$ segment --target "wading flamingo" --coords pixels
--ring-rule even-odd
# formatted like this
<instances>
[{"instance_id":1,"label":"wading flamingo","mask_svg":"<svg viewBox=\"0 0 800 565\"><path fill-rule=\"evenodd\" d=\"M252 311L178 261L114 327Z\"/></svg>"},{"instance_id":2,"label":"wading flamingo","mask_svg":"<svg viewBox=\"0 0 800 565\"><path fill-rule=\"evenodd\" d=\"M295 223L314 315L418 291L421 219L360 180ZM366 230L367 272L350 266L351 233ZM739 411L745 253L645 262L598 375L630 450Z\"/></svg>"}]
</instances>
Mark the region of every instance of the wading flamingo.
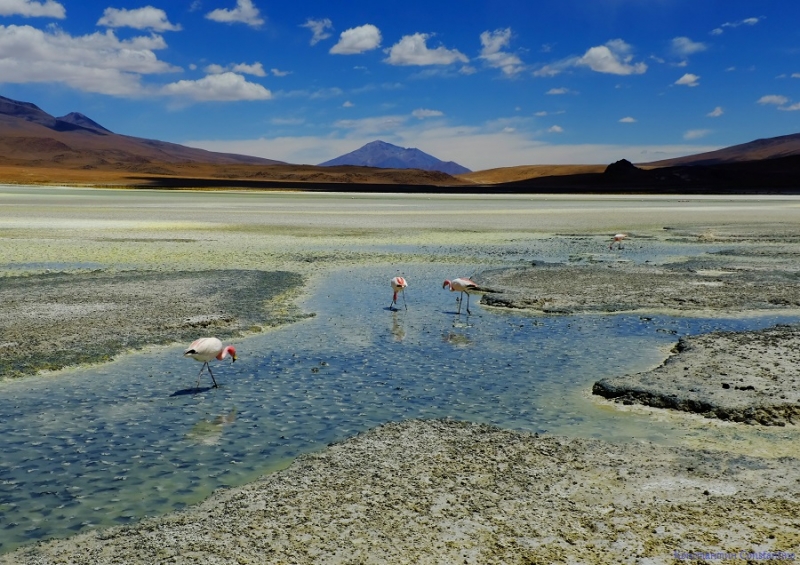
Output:
<instances>
[{"instance_id":1,"label":"wading flamingo","mask_svg":"<svg viewBox=\"0 0 800 565\"><path fill-rule=\"evenodd\" d=\"M405 278L400 276L396 277L392 278L390 283L393 290L393 297L392 302L390 305L390 309L396 305L397 301L398 293L402 293L404 302L404 306L407 311L407 306L404 291L408 284Z\"/></svg>"},{"instance_id":2,"label":"wading flamingo","mask_svg":"<svg viewBox=\"0 0 800 565\"><path fill-rule=\"evenodd\" d=\"M616 243L618 244L618 248L622 250L622 240L626 239L628 237L627 234L621 233L614 235L611 243L609 247L610 250L613 249L613 245Z\"/></svg>"},{"instance_id":3,"label":"wading flamingo","mask_svg":"<svg viewBox=\"0 0 800 565\"><path fill-rule=\"evenodd\" d=\"M230 354L233 363L237 359L235 347L231 346L223 346L222 342L216 337L206 337L195 340L183 353L184 357L190 357L203 364L198 375L198 380L196 388L199 388L200 378L204 368L208 368L208 371L212 379L214 388L218 387L210 367L209 362L214 359L222 360Z\"/></svg>"},{"instance_id":4,"label":"wading flamingo","mask_svg":"<svg viewBox=\"0 0 800 565\"><path fill-rule=\"evenodd\" d=\"M451 281L446 279L444 282L442 288L445 288L449 286L451 292L460 292L461 294L457 300L459 304L458 314L460 314L464 293L467 293L467 314L471 314L469 307L469 297L472 292L480 292L482 289L474 282L467 278L457 278Z\"/></svg>"}]
</instances>

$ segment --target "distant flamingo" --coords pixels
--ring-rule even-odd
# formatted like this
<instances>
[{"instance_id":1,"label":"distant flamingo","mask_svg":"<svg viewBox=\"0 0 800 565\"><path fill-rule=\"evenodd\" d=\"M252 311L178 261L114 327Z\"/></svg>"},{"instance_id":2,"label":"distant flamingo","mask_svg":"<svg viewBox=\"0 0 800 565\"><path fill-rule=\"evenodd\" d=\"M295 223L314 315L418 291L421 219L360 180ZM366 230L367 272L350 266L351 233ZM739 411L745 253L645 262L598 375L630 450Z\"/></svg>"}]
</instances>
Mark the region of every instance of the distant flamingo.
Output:
<instances>
[{"instance_id":1,"label":"distant flamingo","mask_svg":"<svg viewBox=\"0 0 800 565\"><path fill-rule=\"evenodd\" d=\"M233 363L237 359L235 347L231 346L223 346L222 342L216 337L206 337L195 340L184 352L183 355L194 359L199 362L203 362L198 378L196 388L199 388L200 378L204 368L208 368L208 371L212 379L214 388L218 387L210 367L209 362L214 359L222 360L230 354Z\"/></svg>"},{"instance_id":2,"label":"distant flamingo","mask_svg":"<svg viewBox=\"0 0 800 565\"><path fill-rule=\"evenodd\" d=\"M467 314L471 314L469 307L469 297L471 293L481 291L481 288L474 282L467 278L457 278L451 281L446 279L444 282L442 288L445 288L449 286L451 292L460 292L461 294L458 300L459 305L458 314L460 314L464 293L467 293Z\"/></svg>"},{"instance_id":3,"label":"distant flamingo","mask_svg":"<svg viewBox=\"0 0 800 565\"><path fill-rule=\"evenodd\" d=\"M613 245L616 243L618 244L618 248L622 250L622 240L626 239L628 237L627 234L621 233L614 235L611 243L609 247L610 250L613 249Z\"/></svg>"},{"instance_id":4,"label":"distant flamingo","mask_svg":"<svg viewBox=\"0 0 800 565\"><path fill-rule=\"evenodd\" d=\"M392 278L390 283L393 290L394 290L392 303L390 305L390 309L396 305L397 301L398 293L402 293L404 302L404 306L407 311L407 306L404 291L408 284L405 278L400 276L396 277Z\"/></svg>"}]
</instances>

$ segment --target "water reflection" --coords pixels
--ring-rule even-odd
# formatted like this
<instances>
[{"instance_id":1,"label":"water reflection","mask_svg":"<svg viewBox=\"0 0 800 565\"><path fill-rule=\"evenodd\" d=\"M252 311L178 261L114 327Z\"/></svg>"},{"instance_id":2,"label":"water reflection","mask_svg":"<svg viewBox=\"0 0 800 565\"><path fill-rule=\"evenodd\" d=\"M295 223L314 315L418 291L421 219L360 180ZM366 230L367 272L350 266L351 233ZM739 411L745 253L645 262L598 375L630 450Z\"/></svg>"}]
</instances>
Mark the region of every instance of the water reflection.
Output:
<instances>
[{"instance_id":1,"label":"water reflection","mask_svg":"<svg viewBox=\"0 0 800 565\"><path fill-rule=\"evenodd\" d=\"M107 526L178 509L207 497L216 488L241 484L286 464L300 453L318 449L385 422L411 418L455 418L489 423L515 429L602 438L613 441L647 440L670 444L709 437L710 426L687 426L684 420L672 422L645 412L623 412L595 403L585 395L595 380L607 376L644 370L659 363L678 336L720 329L733 330L761 327L792 319L771 317L743 320L693 319L658 316L533 316L518 312L487 311L475 300L471 316L455 316L447 309L453 294L441 292L441 269L433 263L405 269L415 282L414 302L407 311L386 313L386 273L376 266L333 273L302 306L317 317L235 343L240 360L226 368L224 386L197 394L174 395L177 383L194 381L196 369L182 357L182 345L137 353L109 364L0 384L0 435L4 457L0 461L0 551L47 537L64 536L95 526ZM755 444L774 431L740 431Z\"/></svg>"}]
</instances>

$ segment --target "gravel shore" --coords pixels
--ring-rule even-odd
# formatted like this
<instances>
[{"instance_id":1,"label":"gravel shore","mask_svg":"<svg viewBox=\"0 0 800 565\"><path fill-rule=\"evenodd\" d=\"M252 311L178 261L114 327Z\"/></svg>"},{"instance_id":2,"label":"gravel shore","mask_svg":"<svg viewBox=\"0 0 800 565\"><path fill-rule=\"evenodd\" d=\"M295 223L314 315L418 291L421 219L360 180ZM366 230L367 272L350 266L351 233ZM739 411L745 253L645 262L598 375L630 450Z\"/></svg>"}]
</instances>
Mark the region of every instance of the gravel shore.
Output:
<instances>
[{"instance_id":1,"label":"gravel shore","mask_svg":"<svg viewBox=\"0 0 800 565\"><path fill-rule=\"evenodd\" d=\"M615 445L604 442L512 432L484 425L438 420L390 423L313 454L299 457L290 467L244 487L220 491L200 505L178 513L128 526L85 533L70 539L47 542L0 557L0 563L16 564L223 563L315 564L320 563L464 563L468 564L593 563L674 563L675 552L793 552L800 544L800 483L785 470L800 464L796 459L773 460L721 453L662 447L643 443Z\"/></svg>"},{"instance_id":2,"label":"gravel shore","mask_svg":"<svg viewBox=\"0 0 800 565\"><path fill-rule=\"evenodd\" d=\"M151 345L184 341L189 343L200 335L212 334L222 338L260 331L266 327L297 320L302 316L290 300L300 289L304 278L295 273L279 271L216 270L206 271L150 272L145 271L111 272L104 271L7 276L0 279L0 376L10 378L33 374L42 370L56 370L70 365L104 362L125 351Z\"/></svg>"}]
</instances>

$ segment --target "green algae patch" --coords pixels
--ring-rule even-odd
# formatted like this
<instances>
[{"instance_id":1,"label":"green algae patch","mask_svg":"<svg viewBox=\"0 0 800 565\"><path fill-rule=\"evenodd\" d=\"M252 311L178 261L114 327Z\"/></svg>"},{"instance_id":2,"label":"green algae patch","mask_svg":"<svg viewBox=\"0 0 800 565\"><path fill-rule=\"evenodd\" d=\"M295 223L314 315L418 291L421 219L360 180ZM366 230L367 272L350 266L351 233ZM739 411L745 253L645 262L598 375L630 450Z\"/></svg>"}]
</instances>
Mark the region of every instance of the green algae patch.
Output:
<instances>
[{"instance_id":1,"label":"green algae patch","mask_svg":"<svg viewBox=\"0 0 800 565\"><path fill-rule=\"evenodd\" d=\"M80 364L100 363L113 359L117 354L149 345L188 342L206 335L229 338L292 322L306 317L293 303L305 281L300 274L284 271L231 270L206 270L169 272L146 271L58 273L4 277L0 280L0 378L18 377Z\"/></svg>"}]
</instances>

